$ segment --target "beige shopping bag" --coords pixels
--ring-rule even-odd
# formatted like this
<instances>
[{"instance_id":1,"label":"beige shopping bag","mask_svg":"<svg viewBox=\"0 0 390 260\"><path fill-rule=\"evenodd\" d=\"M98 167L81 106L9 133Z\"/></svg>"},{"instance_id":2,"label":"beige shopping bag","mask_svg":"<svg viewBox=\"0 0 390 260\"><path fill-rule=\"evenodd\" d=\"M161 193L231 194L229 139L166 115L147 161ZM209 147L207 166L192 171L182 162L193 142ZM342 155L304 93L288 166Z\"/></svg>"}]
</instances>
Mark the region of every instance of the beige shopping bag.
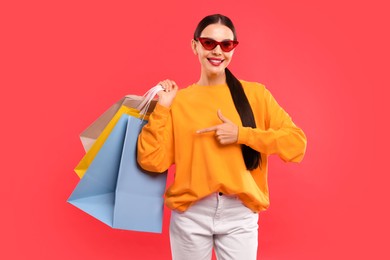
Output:
<instances>
[{"instance_id":1,"label":"beige shopping bag","mask_svg":"<svg viewBox=\"0 0 390 260\"><path fill-rule=\"evenodd\" d=\"M85 151L88 152L93 145L96 140L111 120L121 107L124 106L137 109L145 99L145 96L127 95L114 104L108 109L89 126L80 134L80 138ZM152 112L156 104L157 100L152 100L147 110L147 114L148 113Z\"/></svg>"}]
</instances>

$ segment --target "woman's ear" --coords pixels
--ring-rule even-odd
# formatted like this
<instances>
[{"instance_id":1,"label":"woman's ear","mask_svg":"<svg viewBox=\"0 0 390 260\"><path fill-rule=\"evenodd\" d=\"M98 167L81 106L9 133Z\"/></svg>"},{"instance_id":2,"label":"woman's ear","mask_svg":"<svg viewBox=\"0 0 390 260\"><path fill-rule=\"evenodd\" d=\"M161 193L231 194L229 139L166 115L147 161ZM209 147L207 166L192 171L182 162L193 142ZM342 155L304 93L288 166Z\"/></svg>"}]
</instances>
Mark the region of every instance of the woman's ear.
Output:
<instances>
[{"instance_id":1,"label":"woman's ear","mask_svg":"<svg viewBox=\"0 0 390 260\"><path fill-rule=\"evenodd\" d=\"M198 55L197 49L196 49L198 42L193 39L191 41L191 46L194 54L197 55Z\"/></svg>"}]
</instances>

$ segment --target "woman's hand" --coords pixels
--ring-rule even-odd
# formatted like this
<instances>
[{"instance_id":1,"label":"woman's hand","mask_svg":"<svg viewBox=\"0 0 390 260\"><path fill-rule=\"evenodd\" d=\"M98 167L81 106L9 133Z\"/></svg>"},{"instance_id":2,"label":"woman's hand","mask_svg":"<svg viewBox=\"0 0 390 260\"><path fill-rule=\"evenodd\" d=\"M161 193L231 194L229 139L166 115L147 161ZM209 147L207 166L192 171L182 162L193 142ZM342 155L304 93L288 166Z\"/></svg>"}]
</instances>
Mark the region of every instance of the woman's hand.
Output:
<instances>
[{"instance_id":1,"label":"woman's hand","mask_svg":"<svg viewBox=\"0 0 390 260\"><path fill-rule=\"evenodd\" d=\"M223 123L217 125L199 130L195 132L199 134L215 131L215 136L219 143L224 145L236 143L238 139L238 126L233 123L232 121L227 118L223 116L220 110L218 110L217 113L219 118L222 122Z\"/></svg>"},{"instance_id":2,"label":"woman's hand","mask_svg":"<svg viewBox=\"0 0 390 260\"><path fill-rule=\"evenodd\" d=\"M157 84L162 86L164 90L158 92L157 95L159 96L158 103L163 106L168 107L170 107L175 97L178 90L178 87L176 83L172 80L166 79L168 80L165 80L161 81Z\"/></svg>"}]
</instances>

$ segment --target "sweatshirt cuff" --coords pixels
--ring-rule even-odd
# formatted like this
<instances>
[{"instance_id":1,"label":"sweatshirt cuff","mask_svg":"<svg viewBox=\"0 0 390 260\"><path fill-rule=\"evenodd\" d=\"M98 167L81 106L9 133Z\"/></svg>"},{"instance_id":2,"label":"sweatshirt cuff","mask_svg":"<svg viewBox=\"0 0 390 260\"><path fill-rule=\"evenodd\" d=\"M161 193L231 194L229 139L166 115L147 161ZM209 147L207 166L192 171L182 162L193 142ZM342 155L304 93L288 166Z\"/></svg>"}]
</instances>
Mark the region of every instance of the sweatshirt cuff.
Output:
<instances>
[{"instance_id":1,"label":"sweatshirt cuff","mask_svg":"<svg viewBox=\"0 0 390 260\"><path fill-rule=\"evenodd\" d=\"M156 105L153 111L153 113L164 116L165 115L167 115L168 116L171 109L170 107L166 107L162 105L161 105L158 103L156 103Z\"/></svg>"},{"instance_id":2,"label":"sweatshirt cuff","mask_svg":"<svg viewBox=\"0 0 390 260\"><path fill-rule=\"evenodd\" d=\"M249 127L245 127L239 126L238 133L238 138L237 143L242 144L247 144L249 135L250 128Z\"/></svg>"}]
</instances>

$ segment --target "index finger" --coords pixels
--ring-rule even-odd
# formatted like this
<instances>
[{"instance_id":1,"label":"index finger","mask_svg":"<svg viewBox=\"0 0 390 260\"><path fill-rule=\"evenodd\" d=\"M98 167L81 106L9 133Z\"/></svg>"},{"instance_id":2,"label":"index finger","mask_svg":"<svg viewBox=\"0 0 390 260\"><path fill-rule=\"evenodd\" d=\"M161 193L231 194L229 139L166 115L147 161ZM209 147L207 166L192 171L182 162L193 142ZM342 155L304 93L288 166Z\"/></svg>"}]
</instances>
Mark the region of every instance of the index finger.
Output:
<instances>
[{"instance_id":1,"label":"index finger","mask_svg":"<svg viewBox=\"0 0 390 260\"><path fill-rule=\"evenodd\" d=\"M217 130L217 126L215 126L211 127L202 129L196 131L196 133L200 134L203 133L215 131Z\"/></svg>"}]
</instances>

